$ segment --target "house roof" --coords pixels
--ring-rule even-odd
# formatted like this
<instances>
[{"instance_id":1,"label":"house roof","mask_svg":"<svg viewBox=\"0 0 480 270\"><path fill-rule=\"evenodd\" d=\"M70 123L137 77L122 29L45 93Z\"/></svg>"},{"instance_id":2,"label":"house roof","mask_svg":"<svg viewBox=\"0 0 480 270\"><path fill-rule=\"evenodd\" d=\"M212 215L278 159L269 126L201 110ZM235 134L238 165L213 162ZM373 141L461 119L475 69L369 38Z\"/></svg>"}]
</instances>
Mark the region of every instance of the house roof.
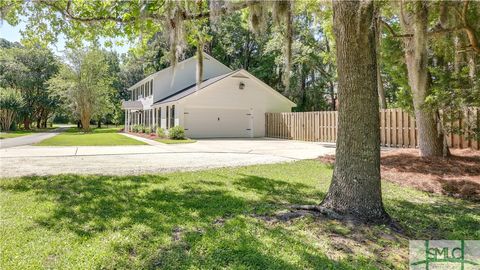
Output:
<instances>
[{"instance_id":1,"label":"house roof","mask_svg":"<svg viewBox=\"0 0 480 270\"><path fill-rule=\"evenodd\" d=\"M234 74L241 72L246 74L254 79L254 80L262 85L269 90L273 94L280 98L285 100L292 105L296 107L296 104L260 80L254 76L243 69L239 69L216 77L214 77L206 80L201 83L199 88L195 85L197 84L193 84L170 95L154 102L151 106L177 101L208 87L209 86L217 82L232 76L235 77ZM245 78L242 74L240 75Z\"/></svg>"},{"instance_id":2,"label":"house roof","mask_svg":"<svg viewBox=\"0 0 480 270\"><path fill-rule=\"evenodd\" d=\"M194 56L177 63L175 67L174 66L170 66L161 70L151 74L136 83L128 88L127 90L131 91L132 90L152 79L156 76L161 73L166 73L164 72L170 71L176 67L186 64L188 62L192 61L196 59L196 56ZM220 64L230 70L232 70L230 68L226 66L222 63L215 59L215 58L204 52L203 51L204 59L205 60L212 60L215 62ZM173 72L172 75L173 77Z\"/></svg>"},{"instance_id":3,"label":"house roof","mask_svg":"<svg viewBox=\"0 0 480 270\"><path fill-rule=\"evenodd\" d=\"M212 84L230 76L231 75L239 71L240 70L236 70L229 73L225 74L205 80L200 84L200 87L198 87L194 84L188 86L170 95L159 100L154 102L153 105L155 105L162 104L179 100L185 97L203 89Z\"/></svg>"}]
</instances>

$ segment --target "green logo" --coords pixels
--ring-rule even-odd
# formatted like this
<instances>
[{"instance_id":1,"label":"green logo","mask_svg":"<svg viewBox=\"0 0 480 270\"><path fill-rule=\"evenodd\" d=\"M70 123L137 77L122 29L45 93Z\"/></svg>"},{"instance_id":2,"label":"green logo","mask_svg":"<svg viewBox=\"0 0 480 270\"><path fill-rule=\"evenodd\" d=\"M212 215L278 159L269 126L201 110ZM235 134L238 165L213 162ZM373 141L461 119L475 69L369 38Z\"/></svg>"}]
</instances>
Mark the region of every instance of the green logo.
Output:
<instances>
[{"instance_id":1,"label":"green logo","mask_svg":"<svg viewBox=\"0 0 480 270\"><path fill-rule=\"evenodd\" d=\"M432 268L432 265L441 264L451 264L447 269L459 269L464 270L466 265L479 265L478 263L471 260L465 259L465 240L460 240L460 246L453 246L449 243L445 243L446 241L434 241L437 242L441 242L433 246L430 245L430 240L424 240L425 252L425 259L417 261L410 263L411 266L423 265L427 270L432 269L445 268L440 266L438 267ZM442 242L447 245L441 245ZM452 242L458 242L457 240Z\"/></svg>"},{"instance_id":2,"label":"green logo","mask_svg":"<svg viewBox=\"0 0 480 270\"><path fill-rule=\"evenodd\" d=\"M480 253L480 241L472 240L468 241L464 240L426 240L424 241L414 240L410 242L410 269L423 269L427 270L452 269L467 270L480 269L479 263Z\"/></svg>"}]
</instances>

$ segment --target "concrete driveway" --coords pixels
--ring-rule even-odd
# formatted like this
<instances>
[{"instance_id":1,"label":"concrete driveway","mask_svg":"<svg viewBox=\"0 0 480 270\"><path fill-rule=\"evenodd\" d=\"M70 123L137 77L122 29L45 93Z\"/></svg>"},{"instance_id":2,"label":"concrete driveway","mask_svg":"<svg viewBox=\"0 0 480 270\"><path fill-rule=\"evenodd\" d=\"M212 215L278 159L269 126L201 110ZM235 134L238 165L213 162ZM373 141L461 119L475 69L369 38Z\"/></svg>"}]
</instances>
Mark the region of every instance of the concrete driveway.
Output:
<instances>
[{"instance_id":1,"label":"concrete driveway","mask_svg":"<svg viewBox=\"0 0 480 270\"><path fill-rule=\"evenodd\" d=\"M9 177L31 175L46 175L68 173L91 174L123 175L172 171L198 170L208 168L287 162L304 159L309 159L328 154L334 154L336 145L328 143L315 143L261 138L263 139L216 139L200 140L195 143L189 144L166 145L162 144L134 146L108 146L58 147L24 146L0 149L0 168L2 177Z\"/></svg>"},{"instance_id":2,"label":"concrete driveway","mask_svg":"<svg viewBox=\"0 0 480 270\"><path fill-rule=\"evenodd\" d=\"M0 149L3 148L8 148L20 146L25 145L30 145L39 142L57 135L62 132L69 128L67 127L69 126L65 126L53 130L44 132L40 132L29 135L17 137L5 139L0 140Z\"/></svg>"}]
</instances>

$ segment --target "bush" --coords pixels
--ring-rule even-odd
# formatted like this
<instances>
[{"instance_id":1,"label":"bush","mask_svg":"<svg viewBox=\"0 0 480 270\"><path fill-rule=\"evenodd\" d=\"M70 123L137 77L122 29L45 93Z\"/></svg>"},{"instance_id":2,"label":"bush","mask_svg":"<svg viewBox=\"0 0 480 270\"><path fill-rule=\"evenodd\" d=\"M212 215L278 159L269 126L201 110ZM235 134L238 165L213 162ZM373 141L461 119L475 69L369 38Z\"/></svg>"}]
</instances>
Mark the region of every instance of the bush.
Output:
<instances>
[{"instance_id":1,"label":"bush","mask_svg":"<svg viewBox=\"0 0 480 270\"><path fill-rule=\"evenodd\" d=\"M154 125L150 127L149 132L151 134L156 134L156 129L157 129L155 125Z\"/></svg>"},{"instance_id":2,"label":"bush","mask_svg":"<svg viewBox=\"0 0 480 270\"><path fill-rule=\"evenodd\" d=\"M15 119L16 115L21 109L23 105L23 100L19 92L12 88L0 88L0 130L5 131L9 131Z\"/></svg>"},{"instance_id":3,"label":"bush","mask_svg":"<svg viewBox=\"0 0 480 270\"><path fill-rule=\"evenodd\" d=\"M141 126L139 125L135 125L132 127L132 131L136 133L140 132L141 130Z\"/></svg>"},{"instance_id":4,"label":"bush","mask_svg":"<svg viewBox=\"0 0 480 270\"><path fill-rule=\"evenodd\" d=\"M147 129L147 127L143 125L140 127L140 131L143 133L146 133Z\"/></svg>"},{"instance_id":5,"label":"bush","mask_svg":"<svg viewBox=\"0 0 480 270\"><path fill-rule=\"evenodd\" d=\"M156 135L161 138L165 138L166 136L166 134L165 129L161 128L162 127L157 127L156 130Z\"/></svg>"},{"instance_id":6,"label":"bush","mask_svg":"<svg viewBox=\"0 0 480 270\"><path fill-rule=\"evenodd\" d=\"M175 126L175 127L170 128L168 132L168 137L171 139L176 140L180 140L185 139L185 132L183 127L179 126Z\"/></svg>"}]
</instances>

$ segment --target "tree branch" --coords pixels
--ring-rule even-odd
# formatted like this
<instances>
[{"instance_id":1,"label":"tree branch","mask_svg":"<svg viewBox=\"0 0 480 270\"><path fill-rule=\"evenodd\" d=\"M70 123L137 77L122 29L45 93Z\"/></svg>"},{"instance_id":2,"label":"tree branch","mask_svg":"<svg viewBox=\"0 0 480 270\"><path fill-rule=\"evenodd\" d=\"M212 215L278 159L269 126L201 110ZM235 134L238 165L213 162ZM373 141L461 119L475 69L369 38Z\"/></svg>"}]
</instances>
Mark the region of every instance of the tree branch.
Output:
<instances>
[{"instance_id":1,"label":"tree branch","mask_svg":"<svg viewBox=\"0 0 480 270\"><path fill-rule=\"evenodd\" d=\"M84 16L75 15L72 11L72 0L69 0L65 8L56 5L57 2L54 0L36 0L35 2L43 4L51 8L60 13L65 17L73 20L87 23L108 21L112 21L120 23L124 23L133 22L136 18L133 17L128 19L125 19L121 17L114 16L82 17ZM260 1L250 2L251 3L244 2L233 4L228 7L225 6L215 13L219 16L224 15L230 12L237 11L245 8L249 5L255 5L260 3ZM211 14L210 10L203 12L192 14L186 13L188 12L184 10L177 13L178 16L181 16L183 20L196 20L209 17ZM144 17L158 21L163 21L169 19L164 16L159 16L155 14L149 13Z\"/></svg>"},{"instance_id":2,"label":"tree branch","mask_svg":"<svg viewBox=\"0 0 480 270\"><path fill-rule=\"evenodd\" d=\"M387 30L391 33L392 37L398 38L413 37L413 34L397 34L395 30L386 22L384 20L380 19L380 21L385 27L386 25Z\"/></svg>"},{"instance_id":3,"label":"tree branch","mask_svg":"<svg viewBox=\"0 0 480 270\"><path fill-rule=\"evenodd\" d=\"M43 4L49 7L62 14L64 17L77 21L88 23L98 22L111 21L122 23L130 22L134 20L134 18L129 19L127 20L123 18L119 17L111 16L89 17L83 17L76 15L73 14L71 8L71 0L68 1L65 9L59 6L55 5L56 1L40 0L35 1L42 4Z\"/></svg>"},{"instance_id":4,"label":"tree branch","mask_svg":"<svg viewBox=\"0 0 480 270\"><path fill-rule=\"evenodd\" d=\"M478 39L475 32L474 28L470 26L468 20L467 15L469 4L469 0L465 0L464 3L462 13L463 30L464 30L470 42L471 47L475 52L480 54L480 47Z\"/></svg>"}]
</instances>

